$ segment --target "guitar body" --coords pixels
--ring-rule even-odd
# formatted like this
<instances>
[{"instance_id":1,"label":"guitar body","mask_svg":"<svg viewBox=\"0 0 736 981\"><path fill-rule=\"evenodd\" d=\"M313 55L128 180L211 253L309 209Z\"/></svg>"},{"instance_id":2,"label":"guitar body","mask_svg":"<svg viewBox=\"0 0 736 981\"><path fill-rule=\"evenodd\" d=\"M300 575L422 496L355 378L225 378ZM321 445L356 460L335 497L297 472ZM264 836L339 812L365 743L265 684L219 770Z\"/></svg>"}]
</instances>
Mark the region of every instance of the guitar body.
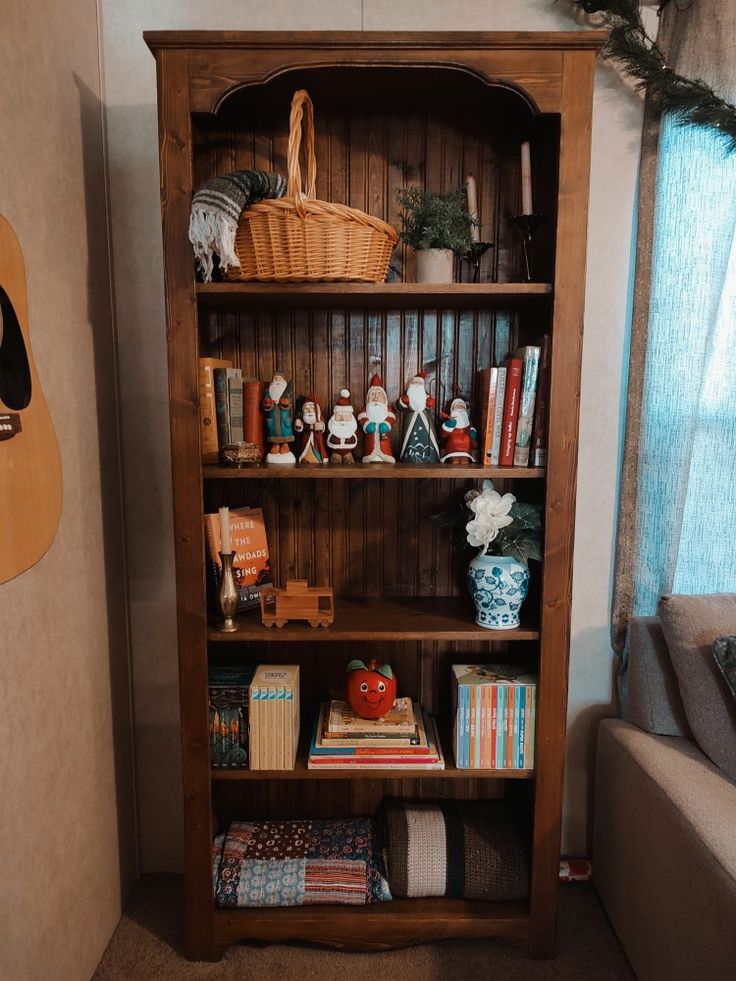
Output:
<instances>
[{"instance_id":1,"label":"guitar body","mask_svg":"<svg viewBox=\"0 0 736 981\"><path fill-rule=\"evenodd\" d=\"M19 243L11 227L4 217L0 216L0 583L10 580L34 565L48 550L58 529L62 504L62 472L59 448L50 414L38 379L30 344L25 266Z\"/></svg>"}]
</instances>

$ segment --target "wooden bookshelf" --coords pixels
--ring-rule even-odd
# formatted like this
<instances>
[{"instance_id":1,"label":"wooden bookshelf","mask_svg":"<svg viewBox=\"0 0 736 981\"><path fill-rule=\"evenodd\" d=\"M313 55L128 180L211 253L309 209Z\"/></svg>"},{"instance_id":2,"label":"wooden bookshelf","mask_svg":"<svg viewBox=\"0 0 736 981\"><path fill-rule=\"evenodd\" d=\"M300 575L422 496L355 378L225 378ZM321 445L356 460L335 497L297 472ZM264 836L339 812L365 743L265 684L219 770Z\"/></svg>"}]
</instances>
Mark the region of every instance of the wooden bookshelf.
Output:
<instances>
[{"instance_id":1,"label":"wooden bookshelf","mask_svg":"<svg viewBox=\"0 0 736 981\"><path fill-rule=\"evenodd\" d=\"M183 770L187 955L194 959L216 959L237 940L310 941L341 949L381 949L442 938L507 937L526 940L532 956L554 956L563 779L593 73L604 32L565 33L157 32L145 36L157 63L162 211L169 375ZM358 409L369 377L378 369L392 401L415 371L430 366L441 401L456 383L474 401L477 372L520 346L538 343L545 332L552 337L547 469L378 466L229 470L200 463L198 357L226 357L252 377L268 379L277 366L294 381L295 394L315 390L327 414L338 391L347 386ZM393 664L403 690L438 718L449 716L450 666L463 660L520 660L538 673L535 771L458 771L445 739L446 771L308 771L304 748L294 771L216 772L210 769L207 696L208 666L214 657L301 664L303 739L326 692L339 690L347 659L334 642L370 648ZM211 850L214 824L255 814L281 819L369 814L384 794L402 790L419 799L509 796L528 811L532 837L529 902L507 904L415 898L364 908L218 909L213 905ZM458 263L454 285L416 285L410 251L401 243L394 252L390 284L196 283L187 233L192 192L202 181L235 168L285 169L287 119L292 92L304 86L315 100L317 197L351 205L398 224L395 187L410 184L450 191L472 172L478 185L482 237L495 245L482 259L477 285ZM428 518L466 485L487 477L511 487L519 498L544 504L544 554L518 631L487 631L475 625L468 603L464 564ZM256 613L241 616L237 633L224 636L206 613L202 514L222 504L263 507L278 584L295 577L335 588L336 621L328 630L293 624L267 631ZM507 219L520 211L519 144L531 140L535 211L543 215L532 249L533 283L521 282L521 247Z\"/></svg>"}]
</instances>

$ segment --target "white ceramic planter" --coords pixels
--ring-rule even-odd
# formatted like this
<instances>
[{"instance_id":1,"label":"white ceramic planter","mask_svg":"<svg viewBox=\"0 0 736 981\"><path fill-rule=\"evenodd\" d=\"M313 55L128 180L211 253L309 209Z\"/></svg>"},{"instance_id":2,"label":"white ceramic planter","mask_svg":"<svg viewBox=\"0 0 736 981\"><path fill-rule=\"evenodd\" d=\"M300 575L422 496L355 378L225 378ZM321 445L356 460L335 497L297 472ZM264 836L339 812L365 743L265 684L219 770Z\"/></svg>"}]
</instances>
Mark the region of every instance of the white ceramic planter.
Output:
<instances>
[{"instance_id":1,"label":"white ceramic planter","mask_svg":"<svg viewBox=\"0 0 736 981\"><path fill-rule=\"evenodd\" d=\"M483 627L503 630L516 628L520 623L520 609L527 595L529 586L529 571L527 566L512 556L484 555L478 554L470 561L468 569L468 586L476 607L476 623Z\"/></svg>"},{"instance_id":2,"label":"white ceramic planter","mask_svg":"<svg viewBox=\"0 0 736 981\"><path fill-rule=\"evenodd\" d=\"M421 283L433 283L440 284L453 282L454 253L449 249L429 249L416 251L416 282Z\"/></svg>"}]
</instances>

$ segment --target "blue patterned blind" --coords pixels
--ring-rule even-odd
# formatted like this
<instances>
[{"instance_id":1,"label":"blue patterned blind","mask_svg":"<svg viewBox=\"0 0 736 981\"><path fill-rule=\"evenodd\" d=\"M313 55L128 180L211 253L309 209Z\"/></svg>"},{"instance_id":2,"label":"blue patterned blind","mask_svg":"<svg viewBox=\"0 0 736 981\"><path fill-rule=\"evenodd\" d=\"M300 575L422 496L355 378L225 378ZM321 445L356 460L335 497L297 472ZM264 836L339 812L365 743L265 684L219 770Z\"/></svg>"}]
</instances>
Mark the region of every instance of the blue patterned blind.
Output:
<instances>
[{"instance_id":1,"label":"blue patterned blind","mask_svg":"<svg viewBox=\"0 0 736 981\"><path fill-rule=\"evenodd\" d=\"M633 613L652 615L662 593L736 592L736 154L726 155L720 138L707 127L681 127L665 119L662 129L658 167L651 294L640 441L638 514L640 526Z\"/></svg>"}]
</instances>

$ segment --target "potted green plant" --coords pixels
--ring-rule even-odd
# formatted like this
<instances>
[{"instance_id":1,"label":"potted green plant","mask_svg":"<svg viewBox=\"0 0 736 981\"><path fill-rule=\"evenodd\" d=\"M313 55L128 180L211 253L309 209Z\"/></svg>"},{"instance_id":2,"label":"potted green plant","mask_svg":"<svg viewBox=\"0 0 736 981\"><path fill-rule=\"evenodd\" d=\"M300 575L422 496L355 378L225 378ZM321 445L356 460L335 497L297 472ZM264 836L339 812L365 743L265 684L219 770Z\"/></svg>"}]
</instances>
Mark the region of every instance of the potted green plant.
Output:
<instances>
[{"instance_id":1,"label":"potted green plant","mask_svg":"<svg viewBox=\"0 0 736 981\"><path fill-rule=\"evenodd\" d=\"M541 560L541 506L518 502L511 493L501 495L494 490L491 480L484 480L482 490L470 490L456 507L430 516L438 526L452 528L452 543L461 549L474 548L480 549L468 564L468 586L476 607L476 623L490 629L513 629L520 624L520 610L528 592L530 575L528 565L530 560Z\"/></svg>"},{"instance_id":2,"label":"potted green plant","mask_svg":"<svg viewBox=\"0 0 736 981\"><path fill-rule=\"evenodd\" d=\"M450 193L440 194L418 187L398 188L397 194L398 202L402 209L400 215L402 222L401 238L417 252L417 267L416 278L418 283L448 283L453 281L453 253L462 258L467 254L471 246L471 229L475 221L467 211L465 191L462 187Z\"/></svg>"}]
</instances>

